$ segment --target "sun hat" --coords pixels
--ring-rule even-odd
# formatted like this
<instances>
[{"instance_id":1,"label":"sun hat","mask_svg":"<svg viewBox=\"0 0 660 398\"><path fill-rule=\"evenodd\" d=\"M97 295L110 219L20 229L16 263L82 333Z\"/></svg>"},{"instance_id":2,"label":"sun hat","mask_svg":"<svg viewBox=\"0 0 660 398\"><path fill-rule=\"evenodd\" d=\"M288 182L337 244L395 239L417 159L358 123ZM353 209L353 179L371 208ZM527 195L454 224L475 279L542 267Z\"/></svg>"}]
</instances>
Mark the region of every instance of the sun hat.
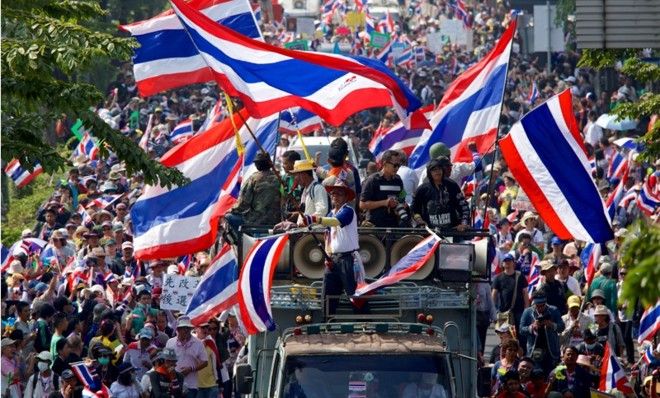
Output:
<instances>
[{"instance_id":1,"label":"sun hat","mask_svg":"<svg viewBox=\"0 0 660 398\"><path fill-rule=\"evenodd\" d=\"M352 201L355 197L355 192L347 185L345 181L334 176L329 176L331 177L326 178L323 182L324 187L328 193L330 193L335 190L340 189L344 191L346 195L348 201Z\"/></svg>"},{"instance_id":2,"label":"sun hat","mask_svg":"<svg viewBox=\"0 0 660 398\"><path fill-rule=\"evenodd\" d=\"M192 328L194 327L191 322L190 318L186 316L182 316L178 319L177 324L177 329L180 328Z\"/></svg>"},{"instance_id":3,"label":"sun hat","mask_svg":"<svg viewBox=\"0 0 660 398\"><path fill-rule=\"evenodd\" d=\"M569 297L568 298L567 300L568 308L571 308L580 307L581 303L580 297L576 296L577 295L573 295Z\"/></svg>"},{"instance_id":4,"label":"sun hat","mask_svg":"<svg viewBox=\"0 0 660 398\"><path fill-rule=\"evenodd\" d=\"M303 172L310 171L314 170L315 168L313 161L309 160L296 160L293 168L289 173L291 174Z\"/></svg>"},{"instance_id":5,"label":"sun hat","mask_svg":"<svg viewBox=\"0 0 660 398\"><path fill-rule=\"evenodd\" d=\"M610 313L608 309L605 305L597 305L594 310L594 316L599 315L610 315Z\"/></svg>"}]
</instances>

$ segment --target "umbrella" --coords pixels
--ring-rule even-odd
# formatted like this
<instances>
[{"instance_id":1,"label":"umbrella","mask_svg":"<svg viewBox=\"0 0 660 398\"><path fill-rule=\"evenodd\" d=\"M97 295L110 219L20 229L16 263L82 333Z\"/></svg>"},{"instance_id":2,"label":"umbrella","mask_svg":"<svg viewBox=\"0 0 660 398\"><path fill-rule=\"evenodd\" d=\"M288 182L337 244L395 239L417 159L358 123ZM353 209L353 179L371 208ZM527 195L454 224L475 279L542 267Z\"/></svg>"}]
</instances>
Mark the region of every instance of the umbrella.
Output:
<instances>
[{"instance_id":1,"label":"umbrella","mask_svg":"<svg viewBox=\"0 0 660 398\"><path fill-rule=\"evenodd\" d=\"M634 129L638 123L636 120L626 119L619 120L619 118L617 115L609 114L603 114L597 119L596 124L601 127L606 129L613 130L621 131L630 130Z\"/></svg>"}]
</instances>

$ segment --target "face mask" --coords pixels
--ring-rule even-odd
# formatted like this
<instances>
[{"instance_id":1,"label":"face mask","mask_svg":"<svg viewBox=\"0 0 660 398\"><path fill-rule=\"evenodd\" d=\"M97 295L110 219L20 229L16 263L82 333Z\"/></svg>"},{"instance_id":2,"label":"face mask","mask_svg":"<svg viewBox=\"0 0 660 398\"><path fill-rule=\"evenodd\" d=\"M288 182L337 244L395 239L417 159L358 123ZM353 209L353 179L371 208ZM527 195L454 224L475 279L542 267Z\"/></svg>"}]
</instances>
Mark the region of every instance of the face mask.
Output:
<instances>
[{"instance_id":1,"label":"face mask","mask_svg":"<svg viewBox=\"0 0 660 398\"><path fill-rule=\"evenodd\" d=\"M37 363L37 366L40 372L43 372L49 369L49 363L40 361L40 362Z\"/></svg>"},{"instance_id":2,"label":"face mask","mask_svg":"<svg viewBox=\"0 0 660 398\"><path fill-rule=\"evenodd\" d=\"M102 357L98 359L99 364L102 364L100 365L105 366L109 364L110 360L108 357Z\"/></svg>"}]
</instances>

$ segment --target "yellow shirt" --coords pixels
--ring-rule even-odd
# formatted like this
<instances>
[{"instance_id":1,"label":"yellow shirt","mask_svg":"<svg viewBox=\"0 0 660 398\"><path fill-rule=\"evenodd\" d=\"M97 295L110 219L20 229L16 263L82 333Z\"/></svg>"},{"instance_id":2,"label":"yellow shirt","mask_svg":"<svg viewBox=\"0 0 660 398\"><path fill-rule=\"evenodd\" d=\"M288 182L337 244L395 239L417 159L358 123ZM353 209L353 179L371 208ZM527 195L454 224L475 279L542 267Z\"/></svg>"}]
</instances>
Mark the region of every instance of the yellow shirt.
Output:
<instances>
[{"instance_id":1,"label":"yellow shirt","mask_svg":"<svg viewBox=\"0 0 660 398\"><path fill-rule=\"evenodd\" d=\"M208 360L208 365L197 372L198 380L198 388L208 388L212 387L217 386L216 367L216 360L215 353L209 347L205 345L204 347L207 354Z\"/></svg>"}]
</instances>

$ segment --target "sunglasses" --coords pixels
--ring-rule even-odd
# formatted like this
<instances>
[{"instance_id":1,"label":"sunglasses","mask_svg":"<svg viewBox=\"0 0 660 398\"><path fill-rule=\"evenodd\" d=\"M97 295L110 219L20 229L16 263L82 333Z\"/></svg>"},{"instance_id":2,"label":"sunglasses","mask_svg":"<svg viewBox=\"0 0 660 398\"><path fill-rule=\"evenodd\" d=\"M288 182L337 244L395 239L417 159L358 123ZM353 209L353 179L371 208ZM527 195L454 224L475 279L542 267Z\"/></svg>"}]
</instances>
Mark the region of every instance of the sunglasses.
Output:
<instances>
[{"instance_id":1,"label":"sunglasses","mask_svg":"<svg viewBox=\"0 0 660 398\"><path fill-rule=\"evenodd\" d=\"M390 162L385 162L388 163L394 167L396 169L400 168L403 165L401 164Z\"/></svg>"}]
</instances>

